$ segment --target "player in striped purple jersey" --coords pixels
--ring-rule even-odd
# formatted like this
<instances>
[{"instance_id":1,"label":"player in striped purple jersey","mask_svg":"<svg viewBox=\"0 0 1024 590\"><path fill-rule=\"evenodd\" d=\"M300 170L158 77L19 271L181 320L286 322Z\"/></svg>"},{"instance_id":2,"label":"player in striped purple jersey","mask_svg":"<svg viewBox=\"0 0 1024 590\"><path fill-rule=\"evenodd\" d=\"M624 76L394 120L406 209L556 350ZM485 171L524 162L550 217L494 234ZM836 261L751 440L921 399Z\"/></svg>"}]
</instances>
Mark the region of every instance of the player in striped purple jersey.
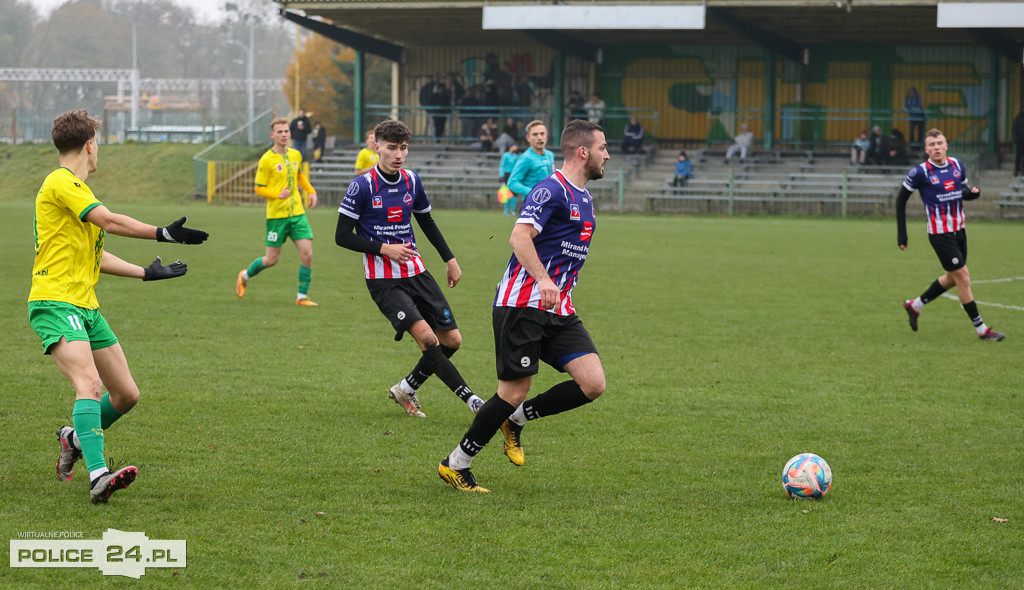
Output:
<instances>
[{"instance_id":1,"label":"player in striped purple jersey","mask_svg":"<svg viewBox=\"0 0 1024 590\"><path fill-rule=\"evenodd\" d=\"M908 244L905 207L913 190L918 190L926 210L928 238L945 272L919 297L904 302L911 330L918 331L918 318L924 305L935 299L951 287L956 286L959 301L975 327L979 338L988 341L1001 341L1006 336L989 328L981 318L971 290L969 273L966 265L967 245L963 201L978 199L981 189L969 185L963 163L954 157L947 157L948 143L939 129L930 129L925 136L925 150L929 159L910 170L897 197L896 207L898 231L898 246L905 251Z\"/></svg>"},{"instance_id":2,"label":"player in striped purple jersey","mask_svg":"<svg viewBox=\"0 0 1024 590\"><path fill-rule=\"evenodd\" d=\"M416 219L423 233L445 261L448 288L456 287L461 278L461 269L430 212L431 206L418 174L401 168L407 156L411 131L402 121L384 121L376 126L374 133L379 160L370 171L358 176L350 186L339 208L336 242L339 246L363 253L364 276L371 296L383 315L392 323L398 341L406 331L410 333L422 351L421 359L406 378L390 388L389 397L402 406L409 416L423 417L416 391L431 375L435 374L475 413L484 403L474 394L449 358L461 347L462 339L450 307L437 283L427 270L418 251L411 217Z\"/></svg>"},{"instance_id":3,"label":"player in striped purple jersey","mask_svg":"<svg viewBox=\"0 0 1024 590\"><path fill-rule=\"evenodd\" d=\"M571 410L597 399L606 389L605 376L595 345L573 307L572 292L586 258L595 228L594 199L584 187L588 181L602 178L609 157L605 135L599 125L585 120L570 121L560 137L564 166L532 187L509 239L513 252L497 289L492 315L499 391L483 405L460 443L438 466L440 478L461 491L488 492L477 484L470 470L472 460L500 429L505 437L505 453L514 465L521 466L525 461L520 435L526 421ZM528 400L532 377L538 373L540 360L573 377Z\"/></svg>"}]
</instances>

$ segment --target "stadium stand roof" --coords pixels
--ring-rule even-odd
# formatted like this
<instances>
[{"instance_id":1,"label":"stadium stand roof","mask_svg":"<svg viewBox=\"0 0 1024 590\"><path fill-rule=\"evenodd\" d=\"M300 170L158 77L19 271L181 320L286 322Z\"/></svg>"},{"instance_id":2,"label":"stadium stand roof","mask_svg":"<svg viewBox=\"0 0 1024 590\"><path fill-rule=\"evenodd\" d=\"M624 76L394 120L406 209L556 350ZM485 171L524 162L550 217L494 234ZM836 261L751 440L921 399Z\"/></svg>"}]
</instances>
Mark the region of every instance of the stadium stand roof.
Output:
<instances>
[{"instance_id":1,"label":"stadium stand roof","mask_svg":"<svg viewBox=\"0 0 1024 590\"><path fill-rule=\"evenodd\" d=\"M773 50L788 57L794 48L817 44L979 44L988 46L1019 63L1024 42L1024 28L940 29L937 25L938 0L706 0L707 15L705 28L700 30L650 30L589 29L583 21L578 29L557 31L566 39L605 47L620 44L697 44L704 45L745 43L774 44ZM511 44L536 42L528 30L484 30L482 26L484 6L527 4L495 0L276 0L285 9L331 20L335 25L404 46L463 44ZM701 6L701 2L669 2L626 0L599 3L544 0L528 4L533 6L597 5L644 6L664 4ZM1007 0L996 0L987 3L1014 5L1007 10L1024 11L1024 3Z\"/></svg>"}]
</instances>

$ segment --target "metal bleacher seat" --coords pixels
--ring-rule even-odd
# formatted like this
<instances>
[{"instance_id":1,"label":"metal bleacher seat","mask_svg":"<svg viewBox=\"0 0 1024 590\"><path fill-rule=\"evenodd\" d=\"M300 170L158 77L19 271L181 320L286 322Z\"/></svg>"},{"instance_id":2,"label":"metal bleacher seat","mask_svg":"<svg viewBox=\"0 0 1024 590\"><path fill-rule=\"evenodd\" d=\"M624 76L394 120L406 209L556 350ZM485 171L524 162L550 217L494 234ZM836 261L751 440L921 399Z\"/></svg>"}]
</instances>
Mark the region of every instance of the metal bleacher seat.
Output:
<instances>
[{"instance_id":1,"label":"metal bleacher seat","mask_svg":"<svg viewBox=\"0 0 1024 590\"><path fill-rule=\"evenodd\" d=\"M1017 217L1024 214L1024 183L1018 182L1009 185L1007 190L1000 192L998 198L995 202L999 210L1000 216L1006 217L1008 216Z\"/></svg>"}]
</instances>

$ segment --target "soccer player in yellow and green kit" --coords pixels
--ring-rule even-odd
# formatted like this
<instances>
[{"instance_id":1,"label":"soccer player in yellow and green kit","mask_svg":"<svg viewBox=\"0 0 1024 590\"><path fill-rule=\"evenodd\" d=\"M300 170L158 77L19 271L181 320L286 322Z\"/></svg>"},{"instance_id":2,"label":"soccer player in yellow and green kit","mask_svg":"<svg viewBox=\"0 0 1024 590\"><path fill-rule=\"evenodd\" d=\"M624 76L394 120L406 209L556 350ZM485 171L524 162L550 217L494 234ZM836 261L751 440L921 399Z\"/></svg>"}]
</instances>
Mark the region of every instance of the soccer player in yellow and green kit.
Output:
<instances>
[{"instance_id":1,"label":"soccer player in yellow and green kit","mask_svg":"<svg viewBox=\"0 0 1024 590\"><path fill-rule=\"evenodd\" d=\"M236 295L240 298L244 296L249 281L264 269L274 266L279 260L281 249L288 237L292 238L299 252L300 264L296 305L312 307L318 306L308 296L312 270L312 247L313 233L306 216L303 200L299 188L307 191L309 208L314 208L318 202L316 192L301 169L302 157L299 151L288 147L290 133L288 119L276 118L271 123L271 134L274 144L260 159L255 178L255 193L267 199L266 246L265 255L254 260L247 268L240 271L236 280Z\"/></svg>"},{"instance_id":2,"label":"soccer player in yellow and green kit","mask_svg":"<svg viewBox=\"0 0 1024 590\"><path fill-rule=\"evenodd\" d=\"M44 354L49 354L76 391L72 427L66 425L56 432L62 447L56 467L59 480L71 481L75 461L84 457L91 481L90 495L92 503L105 503L113 492L127 487L137 477L138 469L131 465L110 472L104 458L104 435L107 428L134 407L140 395L120 343L99 311L94 289L100 273L151 280L166 279L184 275L188 267L180 261L164 266L159 257L145 268L120 259L104 249L105 233L135 238L197 245L207 239L208 233L184 227L184 217L165 227L155 227L109 210L94 195L85 182L90 173L97 171L98 143L96 132L101 124L81 109L63 113L54 120L51 137L60 154L60 167L47 176L36 196L34 221L35 255L28 307L31 327L42 340Z\"/></svg>"}]
</instances>

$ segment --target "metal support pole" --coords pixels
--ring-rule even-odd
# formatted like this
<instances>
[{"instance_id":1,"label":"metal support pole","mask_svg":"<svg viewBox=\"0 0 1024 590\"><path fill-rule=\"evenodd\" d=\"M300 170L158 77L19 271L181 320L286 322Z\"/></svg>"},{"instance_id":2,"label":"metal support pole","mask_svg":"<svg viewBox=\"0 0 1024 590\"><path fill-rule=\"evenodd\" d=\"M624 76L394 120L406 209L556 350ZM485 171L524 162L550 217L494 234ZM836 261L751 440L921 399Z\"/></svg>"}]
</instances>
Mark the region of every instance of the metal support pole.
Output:
<instances>
[{"instance_id":1,"label":"metal support pole","mask_svg":"<svg viewBox=\"0 0 1024 590\"><path fill-rule=\"evenodd\" d=\"M249 16L249 33L248 56L247 79L247 108L248 128L247 139L250 146L254 144L254 132L253 125L255 116L254 95L254 75L255 53L255 21Z\"/></svg>"},{"instance_id":2,"label":"metal support pole","mask_svg":"<svg viewBox=\"0 0 1024 590\"><path fill-rule=\"evenodd\" d=\"M551 124L549 131L549 135L552 143L558 143L563 126L563 109L565 102L565 54L561 51L556 51L554 62L554 81L553 79L554 100Z\"/></svg>"},{"instance_id":3,"label":"metal support pole","mask_svg":"<svg viewBox=\"0 0 1024 590\"><path fill-rule=\"evenodd\" d=\"M728 184L728 202L727 211L729 216L733 216L733 209L734 211L733 203L735 184L735 170L730 170L730 174Z\"/></svg>"},{"instance_id":4,"label":"metal support pole","mask_svg":"<svg viewBox=\"0 0 1024 590\"><path fill-rule=\"evenodd\" d=\"M773 53L768 53L766 57L765 70L765 101L763 119L763 146L765 150L769 150L773 149L774 143L775 101L776 103L776 55Z\"/></svg>"},{"instance_id":5,"label":"metal support pole","mask_svg":"<svg viewBox=\"0 0 1024 590\"><path fill-rule=\"evenodd\" d=\"M848 171L844 169L842 173L841 196L841 216L844 220L847 216L847 208L848 186Z\"/></svg>"},{"instance_id":6,"label":"metal support pole","mask_svg":"<svg viewBox=\"0 0 1024 590\"><path fill-rule=\"evenodd\" d=\"M998 120L998 102L997 98L999 82L999 73L1000 55L995 51L990 49L990 73L988 99L988 119L987 150L992 153L996 153L998 148L997 140Z\"/></svg>"},{"instance_id":7,"label":"metal support pole","mask_svg":"<svg viewBox=\"0 0 1024 590\"><path fill-rule=\"evenodd\" d=\"M626 174L624 168L619 168L618 196L618 208L620 212L623 210L624 202L624 189Z\"/></svg>"},{"instance_id":8,"label":"metal support pole","mask_svg":"<svg viewBox=\"0 0 1024 590\"><path fill-rule=\"evenodd\" d=\"M361 143L364 124L365 106L365 52L356 49L354 58L353 81L353 94L354 98L353 113L353 143L357 145Z\"/></svg>"},{"instance_id":9,"label":"metal support pole","mask_svg":"<svg viewBox=\"0 0 1024 590\"><path fill-rule=\"evenodd\" d=\"M141 141L141 131L139 127L140 76L138 67L136 33L136 28L133 22L132 31L132 60L131 83L131 126L136 129L137 135Z\"/></svg>"}]
</instances>

